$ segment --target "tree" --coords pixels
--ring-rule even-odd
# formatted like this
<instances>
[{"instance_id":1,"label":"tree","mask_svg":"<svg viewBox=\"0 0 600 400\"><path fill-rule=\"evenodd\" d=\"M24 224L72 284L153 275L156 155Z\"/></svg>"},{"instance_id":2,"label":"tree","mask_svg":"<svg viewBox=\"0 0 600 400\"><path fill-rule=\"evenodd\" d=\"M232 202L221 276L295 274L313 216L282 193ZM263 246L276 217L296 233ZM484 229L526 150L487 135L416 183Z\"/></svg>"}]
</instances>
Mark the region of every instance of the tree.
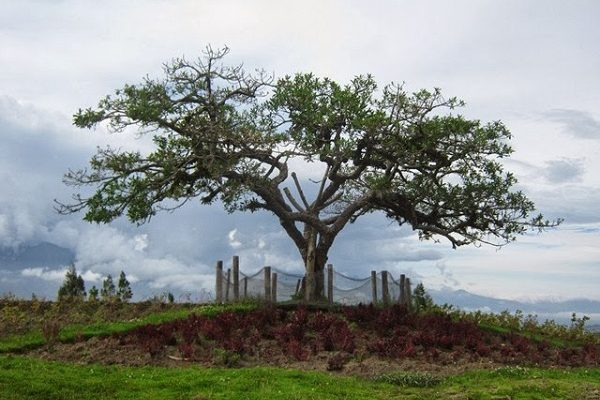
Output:
<instances>
[{"instance_id":1,"label":"tree","mask_svg":"<svg viewBox=\"0 0 600 400\"><path fill-rule=\"evenodd\" d=\"M413 299L414 305L417 311L425 311L432 308L434 304L433 300L427 292L424 287L423 283L419 283L415 288L413 295Z\"/></svg>"},{"instance_id":2,"label":"tree","mask_svg":"<svg viewBox=\"0 0 600 400\"><path fill-rule=\"evenodd\" d=\"M122 301L126 302L132 298L132 292L129 281L126 278L125 272L121 270L119 278L118 283L117 297Z\"/></svg>"},{"instance_id":3,"label":"tree","mask_svg":"<svg viewBox=\"0 0 600 400\"><path fill-rule=\"evenodd\" d=\"M102 300L107 301L111 301L115 299L116 295L116 291L114 283L111 275L109 273L103 282L103 286L101 290L101 294Z\"/></svg>"},{"instance_id":4,"label":"tree","mask_svg":"<svg viewBox=\"0 0 600 400\"><path fill-rule=\"evenodd\" d=\"M64 182L74 187L91 186L96 190L88 197L75 192L72 203L58 203L58 211L66 214L85 210L84 220L107 223L124 214L134 223L147 222L158 210L174 209L197 197L204 205L220 200L227 211L266 211L272 213L298 249L306 269L306 299L314 300L323 294L323 272L331 245L346 225L371 212L382 212L400 225L408 224L424 239L446 238L454 248L472 243L487 243L502 247L533 226L542 229L557 224L531 215L535 205L521 192L513 189L517 179L505 171L500 160L511 155L510 132L501 122L482 123L452 112L465 104L455 98L444 99L439 89L408 94L401 85L389 84L379 90L372 76L358 76L345 85L307 73L275 79L261 71L248 75L241 66L228 67L222 62L229 49L215 50L209 47L202 58L192 62L182 58L164 65L164 79L145 78L139 85L127 85L101 100L96 108L80 109L74 116L74 125L90 129L104 122L111 132L123 132L138 126L142 134L152 134L155 150L148 153L102 148L90 160L90 169L67 171ZM322 173L320 181L301 181L289 162L301 160Z\"/></svg>"},{"instance_id":5,"label":"tree","mask_svg":"<svg viewBox=\"0 0 600 400\"><path fill-rule=\"evenodd\" d=\"M67 270L65 276L63 283L59 289L58 294L58 301L69 300L73 300L82 299L86 296L85 287L84 281L80 274L78 275L74 264L71 264Z\"/></svg>"},{"instance_id":6,"label":"tree","mask_svg":"<svg viewBox=\"0 0 600 400\"><path fill-rule=\"evenodd\" d=\"M97 302L99 298L98 299L99 292L95 285L89 290L88 297L88 301L93 302Z\"/></svg>"}]
</instances>

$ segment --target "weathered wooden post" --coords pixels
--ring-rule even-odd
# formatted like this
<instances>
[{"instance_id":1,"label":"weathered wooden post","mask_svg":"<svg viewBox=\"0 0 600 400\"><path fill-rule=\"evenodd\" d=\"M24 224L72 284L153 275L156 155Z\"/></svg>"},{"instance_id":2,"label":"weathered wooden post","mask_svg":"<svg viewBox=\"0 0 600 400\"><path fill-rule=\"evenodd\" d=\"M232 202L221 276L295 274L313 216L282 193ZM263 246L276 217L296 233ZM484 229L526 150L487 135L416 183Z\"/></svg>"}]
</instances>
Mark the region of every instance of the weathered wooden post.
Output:
<instances>
[{"instance_id":1,"label":"weathered wooden post","mask_svg":"<svg viewBox=\"0 0 600 400\"><path fill-rule=\"evenodd\" d=\"M229 302L230 300L230 294L231 276L231 270L229 267L227 270L226 282L225 301L225 302Z\"/></svg>"},{"instance_id":2,"label":"weathered wooden post","mask_svg":"<svg viewBox=\"0 0 600 400\"><path fill-rule=\"evenodd\" d=\"M269 266L265 266L264 269L264 298L267 303L271 300L271 267Z\"/></svg>"},{"instance_id":3,"label":"weathered wooden post","mask_svg":"<svg viewBox=\"0 0 600 400\"><path fill-rule=\"evenodd\" d=\"M331 306L333 303L333 265L328 263L327 268L327 288L328 302Z\"/></svg>"},{"instance_id":4,"label":"weathered wooden post","mask_svg":"<svg viewBox=\"0 0 600 400\"><path fill-rule=\"evenodd\" d=\"M412 298L411 287L411 283L409 278L406 278L405 291L406 301L406 305L408 309L408 310L412 310Z\"/></svg>"},{"instance_id":5,"label":"weathered wooden post","mask_svg":"<svg viewBox=\"0 0 600 400\"><path fill-rule=\"evenodd\" d=\"M216 272L215 270L216 278L216 284L215 291L216 303L219 304L223 302L223 261L219 260L216 264Z\"/></svg>"},{"instance_id":6,"label":"weathered wooden post","mask_svg":"<svg viewBox=\"0 0 600 400\"><path fill-rule=\"evenodd\" d=\"M382 271L382 297L383 303L385 307L389 306L390 300L389 290L388 283L388 272L386 271Z\"/></svg>"},{"instance_id":7,"label":"weathered wooden post","mask_svg":"<svg viewBox=\"0 0 600 400\"><path fill-rule=\"evenodd\" d=\"M295 296L298 296L299 293L301 288L302 280L303 279L298 279L295 290Z\"/></svg>"},{"instance_id":8,"label":"weathered wooden post","mask_svg":"<svg viewBox=\"0 0 600 400\"><path fill-rule=\"evenodd\" d=\"M239 301L239 256L233 256L232 264L233 274L233 298L235 302Z\"/></svg>"},{"instance_id":9,"label":"weathered wooden post","mask_svg":"<svg viewBox=\"0 0 600 400\"><path fill-rule=\"evenodd\" d=\"M303 276L301 279L300 289L300 293L303 294L305 293L306 287L306 276ZM301 297L303 298L299 299L302 301L304 300L304 296Z\"/></svg>"},{"instance_id":10,"label":"weathered wooden post","mask_svg":"<svg viewBox=\"0 0 600 400\"><path fill-rule=\"evenodd\" d=\"M400 291L398 300L400 305L406 305L406 289L405 291L406 285L405 281L406 277L404 273L400 275L399 287Z\"/></svg>"},{"instance_id":11,"label":"weathered wooden post","mask_svg":"<svg viewBox=\"0 0 600 400\"><path fill-rule=\"evenodd\" d=\"M247 292L248 283L248 279L249 278L245 277L243 279L243 298L246 299L248 297Z\"/></svg>"},{"instance_id":12,"label":"weathered wooden post","mask_svg":"<svg viewBox=\"0 0 600 400\"><path fill-rule=\"evenodd\" d=\"M371 271L371 278L372 298L372 303L375 305L377 302L377 276L376 271Z\"/></svg>"},{"instance_id":13,"label":"weathered wooden post","mask_svg":"<svg viewBox=\"0 0 600 400\"><path fill-rule=\"evenodd\" d=\"M271 278L271 302L275 304L277 303L277 273L273 272Z\"/></svg>"}]
</instances>

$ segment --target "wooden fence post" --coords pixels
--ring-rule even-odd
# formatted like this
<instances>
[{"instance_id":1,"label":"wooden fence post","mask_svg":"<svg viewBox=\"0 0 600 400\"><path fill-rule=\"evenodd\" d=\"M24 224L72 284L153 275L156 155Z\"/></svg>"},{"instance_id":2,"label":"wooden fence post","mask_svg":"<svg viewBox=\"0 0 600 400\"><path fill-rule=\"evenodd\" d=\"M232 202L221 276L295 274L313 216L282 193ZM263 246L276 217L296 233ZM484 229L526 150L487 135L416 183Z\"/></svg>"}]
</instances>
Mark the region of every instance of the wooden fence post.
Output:
<instances>
[{"instance_id":1,"label":"wooden fence post","mask_svg":"<svg viewBox=\"0 0 600 400\"><path fill-rule=\"evenodd\" d=\"M406 298L406 304L408 309L411 310L412 310L412 298L411 287L411 283L409 278L406 278L405 294Z\"/></svg>"},{"instance_id":2,"label":"wooden fence post","mask_svg":"<svg viewBox=\"0 0 600 400\"><path fill-rule=\"evenodd\" d=\"M223 261L219 260L216 264L216 272L215 270L216 278L216 286L215 291L216 303L219 304L223 302Z\"/></svg>"},{"instance_id":3,"label":"wooden fence post","mask_svg":"<svg viewBox=\"0 0 600 400\"><path fill-rule=\"evenodd\" d=\"M247 295L248 279L249 278L245 277L243 279L243 297L245 300L248 296Z\"/></svg>"},{"instance_id":4,"label":"wooden fence post","mask_svg":"<svg viewBox=\"0 0 600 400\"><path fill-rule=\"evenodd\" d=\"M398 300L401 305L406 305L406 285L405 281L406 277L405 274L401 274L400 277L399 287L400 291L399 298Z\"/></svg>"},{"instance_id":5,"label":"wooden fence post","mask_svg":"<svg viewBox=\"0 0 600 400\"><path fill-rule=\"evenodd\" d=\"M333 265L328 263L327 268L327 288L328 302L331 306L333 303Z\"/></svg>"},{"instance_id":6,"label":"wooden fence post","mask_svg":"<svg viewBox=\"0 0 600 400\"><path fill-rule=\"evenodd\" d=\"M277 273L273 272L271 276L271 302L275 304L277 303Z\"/></svg>"},{"instance_id":7,"label":"wooden fence post","mask_svg":"<svg viewBox=\"0 0 600 400\"><path fill-rule=\"evenodd\" d=\"M233 274L233 298L235 302L239 301L239 256L233 256L232 264Z\"/></svg>"},{"instance_id":8,"label":"wooden fence post","mask_svg":"<svg viewBox=\"0 0 600 400\"><path fill-rule=\"evenodd\" d=\"M376 271L371 271L371 278L372 298L372 304L374 304L374 306L377 302L377 276Z\"/></svg>"},{"instance_id":9,"label":"wooden fence post","mask_svg":"<svg viewBox=\"0 0 600 400\"><path fill-rule=\"evenodd\" d=\"M225 300L225 302L229 302L230 300L230 294L231 276L231 270L229 267L227 270L226 281Z\"/></svg>"},{"instance_id":10,"label":"wooden fence post","mask_svg":"<svg viewBox=\"0 0 600 400\"><path fill-rule=\"evenodd\" d=\"M388 272L386 271L382 271L382 298L384 306L389 306L390 300L388 282Z\"/></svg>"},{"instance_id":11,"label":"wooden fence post","mask_svg":"<svg viewBox=\"0 0 600 400\"><path fill-rule=\"evenodd\" d=\"M269 266L265 266L264 269L264 298L267 303L271 300L271 267Z\"/></svg>"}]
</instances>

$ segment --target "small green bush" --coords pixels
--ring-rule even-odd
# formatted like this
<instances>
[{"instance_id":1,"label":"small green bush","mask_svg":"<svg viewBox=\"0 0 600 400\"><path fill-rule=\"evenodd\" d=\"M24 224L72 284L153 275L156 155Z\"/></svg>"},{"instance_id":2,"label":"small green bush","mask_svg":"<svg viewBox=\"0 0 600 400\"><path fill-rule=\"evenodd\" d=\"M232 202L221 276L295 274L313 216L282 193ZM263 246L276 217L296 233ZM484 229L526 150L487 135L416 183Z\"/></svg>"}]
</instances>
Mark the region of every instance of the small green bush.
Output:
<instances>
[{"instance_id":1,"label":"small green bush","mask_svg":"<svg viewBox=\"0 0 600 400\"><path fill-rule=\"evenodd\" d=\"M238 367L240 362L241 358L240 354L227 350L219 348L215 348L213 351L213 361L216 365L228 368L233 368Z\"/></svg>"},{"instance_id":2,"label":"small green bush","mask_svg":"<svg viewBox=\"0 0 600 400\"><path fill-rule=\"evenodd\" d=\"M420 388L437 386L443 380L439 377L428 373L406 372L395 372L397 373L382 374L374 377L372 381L378 382L382 382L405 387L418 387Z\"/></svg>"}]
</instances>

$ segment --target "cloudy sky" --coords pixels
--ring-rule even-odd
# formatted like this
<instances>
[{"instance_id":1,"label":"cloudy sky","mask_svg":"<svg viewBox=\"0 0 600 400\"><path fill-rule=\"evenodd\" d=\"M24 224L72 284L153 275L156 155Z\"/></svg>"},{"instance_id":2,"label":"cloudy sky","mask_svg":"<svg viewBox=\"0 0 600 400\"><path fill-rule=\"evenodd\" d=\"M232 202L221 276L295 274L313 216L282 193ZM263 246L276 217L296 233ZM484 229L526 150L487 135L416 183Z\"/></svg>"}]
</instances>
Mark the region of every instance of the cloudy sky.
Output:
<instances>
[{"instance_id":1,"label":"cloudy sky","mask_svg":"<svg viewBox=\"0 0 600 400\"><path fill-rule=\"evenodd\" d=\"M193 203L174 213L158 215L148 224L138 227L121 220L102 226L81 222L81 215L59 216L53 211L53 199L68 200L71 190L60 183L67 168L83 168L97 146L136 148L148 145L132 135L109 135L101 129L91 132L73 128L70 118L78 108L92 106L103 96L128 83L135 83L145 76L160 77L162 63L178 56L197 57L206 45L231 47L230 64L244 63L248 69L263 68L279 76L299 72L312 72L344 82L359 74L372 73L380 83L403 82L408 90L438 87L448 96L458 96L466 101L465 115L482 120L501 120L513 131L515 154L506 166L517 174L520 186L548 218L565 217L565 223L552 232L530 234L502 249L470 246L453 251L448 243L419 242L410 230L398 228L377 214L361 220L340 235L329 257L338 270L354 276L366 276L371 269L405 272L435 289L444 286L498 297L522 299L583 297L600 300L600 51L600 4L596 1L322 1L52 1L3 0L0 21L0 247L5 253L46 241L71 250L88 286L99 283L104 275L125 269L132 280L144 284L148 291L194 292L212 290L214 261L240 254L243 270L250 272L266 264L290 271L301 271L298 254L270 214L227 214L217 205L205 208ZM21 270L0 270L0 292L31 293L30 287L39 287L43 294L55 293L63 275L62 269L38 263Z\"/></svg>"}]
</instances>

